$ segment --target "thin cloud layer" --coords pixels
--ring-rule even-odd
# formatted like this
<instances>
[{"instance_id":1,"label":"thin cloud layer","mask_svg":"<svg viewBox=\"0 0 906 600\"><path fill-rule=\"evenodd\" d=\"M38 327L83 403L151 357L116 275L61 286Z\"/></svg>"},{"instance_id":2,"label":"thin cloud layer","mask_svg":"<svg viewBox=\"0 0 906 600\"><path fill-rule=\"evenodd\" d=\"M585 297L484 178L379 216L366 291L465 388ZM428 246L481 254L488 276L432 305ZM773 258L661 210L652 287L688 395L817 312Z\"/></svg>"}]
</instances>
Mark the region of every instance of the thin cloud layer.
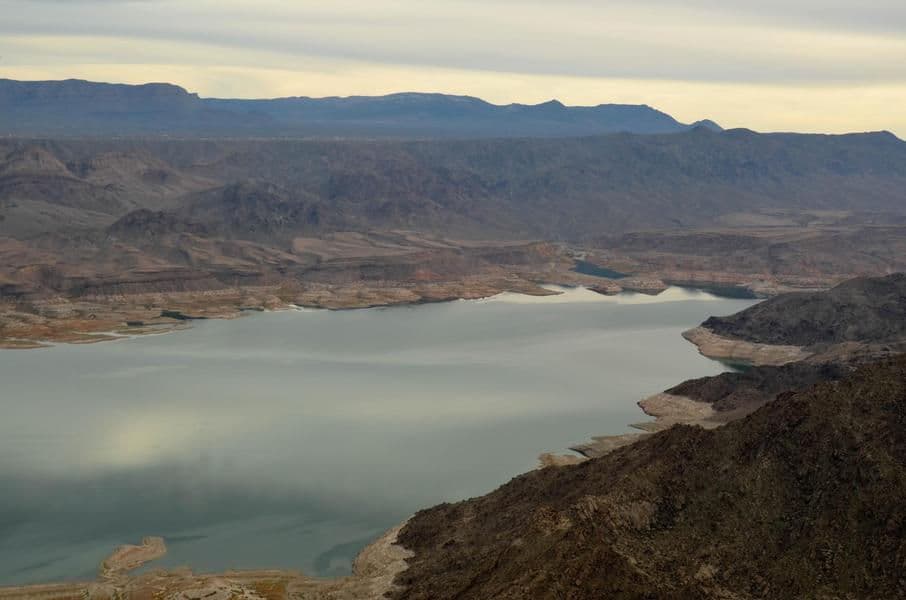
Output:
<instances>
[{"instance_id":1,"label":"thin cloud layer","mask_svg":"<svg viewBox=\"0 0 906 600\"><path fill-rule=\"evenodd\" d=\"M730 125L744 125L756 128L841 131L884 128L906 133L906 120L892 103L906 104L906 2L885 0L856 3L840 0L763 1L701 0L566 0L554 3L531 0L336 0L326 3L267 0L122 1L108 0L0 0L0 75L19 78L88 77L133 82L164 78L209 96L345 95L413 90L465 93L500 102L545 100L555 96L568 103L646 102L690 120L709 116ZM803 98L812 101L814 113L799 108ZM511 83L508 90L494 81Z\"/></svg>"}]
</instances>

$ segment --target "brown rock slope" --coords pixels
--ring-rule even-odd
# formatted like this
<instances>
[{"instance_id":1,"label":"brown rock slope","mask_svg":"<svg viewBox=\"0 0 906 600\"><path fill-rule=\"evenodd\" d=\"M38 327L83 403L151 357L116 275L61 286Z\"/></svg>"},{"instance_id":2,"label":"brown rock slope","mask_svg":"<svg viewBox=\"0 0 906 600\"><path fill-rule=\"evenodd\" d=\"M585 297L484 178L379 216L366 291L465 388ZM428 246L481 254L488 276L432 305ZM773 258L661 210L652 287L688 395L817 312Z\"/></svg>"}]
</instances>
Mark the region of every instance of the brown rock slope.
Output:
<instances>
[{"instance_id":1,"label":"brown rock slope","mask_svg":"<svg viewBox=\"0 0 906 600\"><path fill-rule=\"evenodd\" d=\"M782 366L771 366L753 367L741 372L726 372L718 375L688 380L667 390L666 394L688 398L695 401L709 404L714 409L717 422L727 422L748 414L775 399L777 395L790 390L802 390L818 383L842 379L851 372L852 367L846 364L834 363L824 363L814 364L803 362L796 362Z\"/></svg>"},{"instance_id":2,"label":"brown rock slope","mask_svg":"<svg viewBox=\"0 0 906 600\"><path fill-rule=\"evenodd\" d=\"M702 325L720 336L735 338L755 343L813 347L848 342L880 342L897 340L906 336L906 274L900 273L884 277L855 279L845 282L826 292L810 293L791 293L776 297L729 317L712 317Z\"/></svg>"},{"instance_id":3,"label":"brown rock slope","mask_svg":"<svg viewBox=\"0 0 906 600\"><path fill-rule=\"evenodd\" d=\"M577 466L549 468L523 475L484 497L420 512L403 530L398 541L416 554L397 581L406 587L393 597L400 599L489 598L906 598L906 359L901 358L863 368L847 379L784 395L748 417L712 431L681 425Z\"/></svg>"},{"instance_id":4,"label":"brown rock slope","mask_svg":"<svg viewBox=\"0 0 906 600\"><path fill-rule=\"evenodd\" d=\"M785 291L825 289L856 276L879 276L906 270L906 226L898 217L835 211L754 210L748 213L735 215L731 223L720 218L722 227L716 228L636 232L604 237L589 243L588 261L626 273L643 273L670 283L718 288L723 293L753 293L759 296L773 296Z\"/></svg>"},{"instance_id":5,"label":"brown rock slope","mask_svg":"<svg viewBox=\"0 0 906 600\"><path fill-rule=\"evenodd\" d=\"M846 361L854 359L880 358L906 351L906 273L896 273L880 277L865 277L849 280L827 291L785 293L730 316L709 318L701 326L683 333L685 338L698 346L702 354L720 360L742 361L757 365L781 365L804 360L816 363Z\"/></svg>"},{"instance_id":6,"label":"brown rock slope","mask_svg":"<svg viewBox=\"0 0 906 600\"><path fill-rule=\"evenodd\" d=\"M712 132L700 128L689 132L651 136L623 134L561 139L432 140L410 141L261 139L257 140L162 140L116 139L0 140L0 214L11 221L0 232L20 239L39 231L66 229L65 222L51 221L36 230L27 220L42 215L45 202L99 213L84 223L84 228L104 227L133 209L172 210L235 228L219 209L250 216L272 229L299 227L310 233L404 229L472 239L544 239L576 242L635 231L769 225L797 228L816 223L807 216L816 213L871 213L883 224L901 223L904 215L902 190L906 179L906 143L887 133L830 136L756 133L744 130ZM791 253L780 244L770 252L746 253L739 258L754 267L764 263L787 263ZM720 237L710 242L731 253L740 253L739 241L729 246ZM7 162L24 183L3 182ZM872 266L889 260L885 253L873 261L864 255L859 262ZM742 243L762 247L758 239L746 239ZM780 206L790 214L774 216ZM632 245L632 240L622 240L616 246Z\"/></svg>"}]
</instances>

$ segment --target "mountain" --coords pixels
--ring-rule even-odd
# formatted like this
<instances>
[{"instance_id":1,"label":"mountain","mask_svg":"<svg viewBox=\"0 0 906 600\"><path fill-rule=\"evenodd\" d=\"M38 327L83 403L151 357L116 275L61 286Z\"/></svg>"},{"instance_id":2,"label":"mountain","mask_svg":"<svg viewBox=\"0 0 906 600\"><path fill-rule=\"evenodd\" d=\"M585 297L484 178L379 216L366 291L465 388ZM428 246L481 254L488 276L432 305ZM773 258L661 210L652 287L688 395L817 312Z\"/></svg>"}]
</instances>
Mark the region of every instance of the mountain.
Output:
<instances>
[{"instance_id":1,"label":"mountain","mask_svg":"<svg viewBox=\"0 0 906 600\"><path fill-rule=\"evenodd\" d=\"M549 282L577 283L572 258L584 254L606 268L668 282L740 285L761 293L828 286L858 274L878 275L904 268L905 227L890 225L903 222L902 191L906 185L906 144L887 133L830 136L717 132L701 127L683 133L654 135L617 134L576 138L401 141L397 140L51 139L0 139L0 300L105 297L105 309L125 302L126 294L189 292L258 286L284 286L287 298L318 305L357 306L417 298L471 297L507 289L506 269ZM355 291L355 297L304 296L292 291L310 283L350 285L366 279L394 292ZM519 257L503 248L531 240L562 242ZM468 249L478 240L493 249L482 255ZM464 280L478 269L485 278L478 284ZM726 226L728 222L769 223L755 227ZM598 279L584 284L611 286L612 282Z\"/></svg>"},{"instance_id":2,"label":"mountain","mask_svg":"<svg viewBox=\"0 0 906 600\"><path fill-rule=\"evenodd\" d=\"M99 83L76 80L29 82L2 79L0 83L0 135L130 136L299 137L384 137L407 138L442 137L465 138L507 137L554 137L621 132L644 134L682 132L698 125L719 129L713 121L701 121L692 126L684 125L668 115L645 105L604 104L592 107L568 107L555 100L537 105L494 105L477 98L439 94L403 93L379 97L317 98L299 97L263 100L206 99L171 84L132 85Z\"/></svg>"},{"instance_id":3,"label":"mountain","mask_svg":"<svg viewBox=\"0 0 906 600\"><path fill-rule=\"evenodd\" d=\"M785 211L794 221L806 210L823 214L878 213L880 221L892 223L906 212L902 191L906 186L906 143L887 133L837 135L758 134L739 130L717 132L701 127L683 133L654 135L615 134L576 138L397 141L393 140L280 140L0 139L0 235L20 237L34 234L37 227L66 228L74 215L48 219L44 209L57 216L64 207L89 210L76 223L92 219L102 229L131 209L180 210L201 202L192 219L220 218L215 213L236 203L256 187L280 196L281 202L261 202L256 218L269 219L261 212L269 206L278 211L317 208L317 216L287 215L285 233L298 226L309 233L400 228L471 238L534 238L576 241L639 230L678 229L719 225L731 217L738 221L766 210ZM88 203L88 189L105 203ZM732 242L711 245L735 252Z\"/></svg>"},{"instance_id":4,"label":"mountain","mask_svg":"<svg viewBox=\"0 0 906 600\"><path fill-rule=\"evenodd\" d=\"M906 274L899 273L881 278L858 278L843 283L827 292L782 294L729 317L713 317L704 322L704 326L719 335L756 343L810 347L848 342L893 342L906 338Z\"/></svg>"},{"instance_id":5,"label":"mountain","mask_svg":"<svg viewBox=\"0 0 906 600\"><path fill-rule=\"evenodd\" d=\"M862 368L846 379L784 394L746 418L712 430L680 425L579 465L547 468L520 476L487 496L421 511L401 531L398 542L415 553L396 582L404 587L393 596L398 599L442 599L617 598L699 599L750 598L842 598L881 599L904 597L906 546L906 357Z\"/></svg>"}]
</instances>

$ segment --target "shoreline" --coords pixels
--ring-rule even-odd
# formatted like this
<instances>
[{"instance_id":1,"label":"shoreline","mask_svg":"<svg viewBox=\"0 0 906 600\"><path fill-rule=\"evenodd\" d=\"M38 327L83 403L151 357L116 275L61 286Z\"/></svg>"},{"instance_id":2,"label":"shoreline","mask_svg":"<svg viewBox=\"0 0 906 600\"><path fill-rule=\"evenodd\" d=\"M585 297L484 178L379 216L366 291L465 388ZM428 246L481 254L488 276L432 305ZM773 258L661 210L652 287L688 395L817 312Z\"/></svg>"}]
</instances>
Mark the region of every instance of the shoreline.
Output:
<instances>
[{"instance_id":1,"label":"shoreline","mask_svg":"<svg viewBox=\"0 0 906 600\"><path fill-rule=\"evenodd\" d=\"M774 345L757 343L723 337L703 326L699 326L682 333L683 337L697 347L702 355L715 360L733 362L758 366L780 366L794 362L806 360L814 355L802 347L796 346Z\"/></svg>"},{"instance_id":2,"label":"shoreline","mask_svg":"<svg viewBox=\"0 0 906 600\"><path fill-rule=\"evenodd\" d=\"M530 295L551 295L537 282L516 276L492 277L476 276L448 282L416 283L389 285L312 285L305 287L280 285L221 289L195 292L149 293L110 297L86 297L75 299L49 298L32 301L27 312L20 304L0 303L0 349L36 349L62 343L95 343L112 339L116 336L132 337L168 332L189 327L192 320L237 318L248 313L301 308L338 311L436 303L465 299L484 298L508 291ZM572 278L549 277L538 280L544 283L574 283Z\"/></svg>"},{"instance_id":3,"label":"shoreline","mask_svg":"<svg viewBox=\"0 0 906 600\"><path fill-rule=\"evenodd\" d=\"M720 417L710 404L685 397L662 392L648 397L637 402L643 413L654 420L644 421L630 424L629 427L639 430L639 432L604 436L593 436L590 441L570 446L569 449L580 454L586 460L606 455L617 449L634 443L652 434L669 429L675 425L691 425L711 429L722 425L729 421ZM544 466L558 464L555 460L543 454L540 460Z\"/></svg>"},{"instance_id":4,"label":"shoreline","mask_svg":"<svg viewBox=\"0 0 906 600\"><path fill-rule=\"evenodd\" d=\"M658 432L663 431L677 424L699 426L708 429L716 428L733 420L732 416L718 413L710 403L696 400L688 397L661 392L640 400L637 404L643 412L655 420L629 424L641 432L606 436L593 436L590 441L568 447L586 459L599 457ZM695 346L702 356L724 363L735 363L756 366L781 366L806 360L816 355L801 347L761 344L721 337L701 325L682 333L683 338ZM538 458L542 466L553 466L576 463L584 459L564 455L543 454Z\"/></svg>"},{"instance_id":5,"label":"shoreline","mask_svg":"<svg viewBox=\"0 0 906 600\"><path fill-rule=\"evenodd\" d=\"M397 588L394 583L396 576L407 568L407 562L414 554L396 543L399 532L408 523L408 519L384 533L360 551L353 561L353 573L344 577L321 579L290 570L229 570L219 573L194 573L190 568L154 569L134 576L132 571L167 554L164 538L145 538L140 546L125 545L119 547L100 564L98 577L93 581L69 582L0 587L0 600L115 600L119 598L140 597L166 598L176 600L271 600L290 596L316 600L345 600L378 599Z\"/></svg>"},{"instance_id":6,"label":"shoreline","mask_svg":"<svg viewBox=\"0 0 906 600\"><path fill-rule=\"evenodd\" d=\"M631 293L655 297L675 286L651 286L656 292L632 288L611 288L592 276L577 275L564 277L548 276L531 280L518 278L463 280L441 284L375 287L319 287L291 293L280 287L239 288L212 292L184 292L168 294L141 294L115 302L105 299L40 301L35 303L38 314L0 309L0 350L30 350L47 348L62 344L88 344L166 334L191 328L191 321L232 319L255 313L291 310L316 310L339 311L418 306L458 301L485 300L508 292L537 298L560 294L544 286L583 288L608 297Z\"/></svg>"}]
</instances>

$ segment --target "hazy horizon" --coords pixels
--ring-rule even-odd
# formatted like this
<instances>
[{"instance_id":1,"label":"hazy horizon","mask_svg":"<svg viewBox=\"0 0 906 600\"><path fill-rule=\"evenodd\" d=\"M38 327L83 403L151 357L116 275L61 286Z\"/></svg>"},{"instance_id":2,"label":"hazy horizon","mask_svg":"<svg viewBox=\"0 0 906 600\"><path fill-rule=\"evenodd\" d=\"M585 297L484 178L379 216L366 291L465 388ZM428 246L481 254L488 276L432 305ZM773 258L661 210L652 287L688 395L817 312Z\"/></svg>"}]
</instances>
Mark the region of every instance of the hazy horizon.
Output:
<instances>
[{"instance_id":1,"label":"hazy horizon","mask_svg":"<svg viewBox=\"0 0 906 600\"><path fill-rule=\"evenodd\" d=\"M906 115L898 108L906 104L906 4L889 0L873 0L870 7L839 1L764 2L754 6L741 2L660 0L596 2L570 0L552 5L531 0L438 0L428 5L411 0L341 0L328 5L266 1L79 0L0 0L5 22L0 23L0 77L23 80L81 79L124 83L169 82L208 97L231 98L374 95L408 91L469 95L497 104L535 104L555 98L568 105L648 104L687 123L709 117L727 128L744 127L764 131L839 132L887 130L906 137Z\"/></svg>"}]
</instances>

